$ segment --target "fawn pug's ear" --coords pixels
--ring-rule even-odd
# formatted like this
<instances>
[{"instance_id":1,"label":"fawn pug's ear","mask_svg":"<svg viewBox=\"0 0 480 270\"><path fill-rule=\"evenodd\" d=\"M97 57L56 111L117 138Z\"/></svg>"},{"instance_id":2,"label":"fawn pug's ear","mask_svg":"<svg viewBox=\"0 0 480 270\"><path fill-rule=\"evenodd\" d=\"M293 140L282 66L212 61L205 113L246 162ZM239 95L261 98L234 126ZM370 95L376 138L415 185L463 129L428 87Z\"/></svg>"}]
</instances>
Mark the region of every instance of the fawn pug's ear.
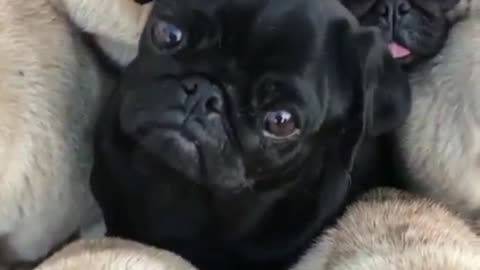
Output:
<instances>
[{"instance_id":1,"label":"fawn pug's ear","mask_svg":"<svg viewBox=\"0 0 480 270\"><path fill-rule=\"evenodd\" d=\"M343 69L351 79L354 97L350 120L345 125L344 133L347 137L343 145L345 161L350 170L353 165L356 152L364 137L375 137L392 131L403 124L409 114L411 106L411 90L407 74L402 70L400 66L390 54L379 30L373 27L360 27L345 23L337 30L348 32L342 36L347 38L340 43L343 50L350 57L343 57Z\"/></svg>"},{"instance_id":2,"label":"fawn pug's ear","mask_svg":"<svg viewBox=\"0 0 480 270\"><path fill-rule=\"evenodd\" d=\"M464 2L461 0L438 0L438 2L442 10L446 12L447 11L454 9L460 2Z\"/></svg>"},{"instance_id":3,"label":"fawn pug's ear","mask_svg":"<svg viewBox=\"0 0 480 270\"><path fill-rule=\"evenodd\" d=\"M467 16L470 10L472 0L442 0L442 7L446 15L446 17L449 23L452 24L456 23L458 21Z\"/></svg>"}]
</instances>

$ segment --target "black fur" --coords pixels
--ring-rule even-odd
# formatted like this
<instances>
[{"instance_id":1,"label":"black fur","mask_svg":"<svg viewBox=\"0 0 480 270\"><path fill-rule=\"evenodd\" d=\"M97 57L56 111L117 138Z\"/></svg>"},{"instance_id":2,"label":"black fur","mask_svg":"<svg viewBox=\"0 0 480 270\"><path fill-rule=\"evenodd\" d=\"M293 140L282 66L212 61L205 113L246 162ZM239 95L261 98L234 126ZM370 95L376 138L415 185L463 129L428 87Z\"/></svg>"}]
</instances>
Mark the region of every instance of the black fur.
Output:
<instances>
[{"instance_id":1,"label":"black fur","mask_svg":"<svg viewBox=\"0 0 480 270\"><path fill-rule=\"evenodd\" d=\"M176 252L203 270L285 269L299 257L325 227L333 223L346 204L361 192L375 186L393 184L387 154L382 147L383 138L406 119L410 106L410 91L407 78L385 47L380 34L370 29L357 27L349 12L335 0L157 0L142 37L138 56L126 70L119 90L112 96L100 122L96 139L96 157L91 180L93 192L103 211L109 235L132 239ZM300 131L298 135L284 139L273 139L265 135L263 121L265 113L283 109L292 112ZM166 21L177 26L186 38L179 47L172 50L159 50L151 29Z\"/></svg>"}]
</instances>

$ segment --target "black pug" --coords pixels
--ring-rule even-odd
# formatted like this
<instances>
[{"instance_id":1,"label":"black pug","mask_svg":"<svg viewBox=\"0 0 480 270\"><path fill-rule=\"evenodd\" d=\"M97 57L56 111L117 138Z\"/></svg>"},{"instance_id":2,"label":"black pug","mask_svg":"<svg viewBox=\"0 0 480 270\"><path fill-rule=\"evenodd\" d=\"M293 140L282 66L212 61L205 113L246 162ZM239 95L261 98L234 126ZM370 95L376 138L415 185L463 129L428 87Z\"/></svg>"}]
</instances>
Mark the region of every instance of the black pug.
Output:
<instances>
[{"instance_id":1,"label":"black pug","mask_svg":"<svg viewBox=\"0 0 480 270\"><path fill-rule=\"evenodd\" d=\"M448 33L451 27L461 15L456 13L455 10L460 0L341 0L344 5L359 19L362 25L375 26L380 28L392 54L395 58L403 64L408 67L428 59L438 54L443 47L448 37Z\"/></svg>"},{"instance_id":2,"label":"black pug","mask_svg":"<svg viewBox=\"0 0 480 270\"><path fill-rule=\"evenodd\" d=\"M407 78L389 52L379 32L358 26L354 17L336 0L157 0L141 38L138 56L126 70L119 89L111 98L100 121L96 139L96 156L91 182L94 195L102 209L109 235L131 239L173 251L187 259L202 270L272 269L281 270L294 263L325 227L333 223L348 202L367 189L381 185L390 185L390 170L382 138L404 122L410 109L410 90Z\"/></svg>"}]
</instances>

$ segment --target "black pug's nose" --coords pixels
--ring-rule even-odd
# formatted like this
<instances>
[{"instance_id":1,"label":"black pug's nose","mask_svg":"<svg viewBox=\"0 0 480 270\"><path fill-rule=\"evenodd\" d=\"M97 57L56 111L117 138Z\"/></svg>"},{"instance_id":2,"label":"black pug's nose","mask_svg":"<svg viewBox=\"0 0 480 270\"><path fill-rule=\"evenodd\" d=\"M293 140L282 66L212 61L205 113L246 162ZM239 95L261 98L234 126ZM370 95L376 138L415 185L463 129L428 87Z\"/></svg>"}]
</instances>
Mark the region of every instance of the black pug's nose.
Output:
<instances>
[{"instance_id":1,"label":"black pug's nose","mask_svg":"<svg viewBox=\"0 0 480 270\"><path fill-rule=\"evenodd\" d=\"M190 129L198 123L205 128L211 129L216 127L225 110L224 101L224 94L220 86L206 78L190 76L179 80L166 80L162 81L161 86L155 85L151 87L145 87L136 94L132 94L133 98L128 99L123 108L126 109L122 111L121 124L124 131L137 138L142 139L156 133L160 130L169 129L184 129L190 133Z\"/></svg>"},{"instance_id":2,"label":"black pug's nose","mask_svg":"<svg viewBox=\"0 0 480 270\"><path fill-rule=\"evenodd\" d=\"M205 79L201 78L190 78L183 80L184 90L187 94L187 98L185 108L190 114L194 114L198 116L207 116L211 114L218 114L223 112L224 108L224 104L221 91L216 85L209 81Z\"/></svg>"}]
</instances>

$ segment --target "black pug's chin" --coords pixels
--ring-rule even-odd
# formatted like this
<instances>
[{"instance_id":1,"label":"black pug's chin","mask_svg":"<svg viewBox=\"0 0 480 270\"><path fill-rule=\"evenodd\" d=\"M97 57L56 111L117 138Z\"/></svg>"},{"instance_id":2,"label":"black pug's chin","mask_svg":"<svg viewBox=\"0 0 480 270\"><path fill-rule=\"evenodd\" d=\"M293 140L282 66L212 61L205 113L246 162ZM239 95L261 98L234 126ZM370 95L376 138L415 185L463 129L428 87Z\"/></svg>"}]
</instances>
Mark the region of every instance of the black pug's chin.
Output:
<instances>
[{"instance_id":1,"label":"black pug's chin","mask_svg":"<svg viewBox=\"0 0 480 270\"><path fill-rule=\"evenodd\" d=\"M135 161L136 168L147 174L152 174L151 170L165 166L171 169L185 178L199 185L205 186L218 195L223 196L227 196L251 188L254 180L247 178L243 162L239 159L224 157L226 149L219 152L218 144L215 143L195 121L187 121L182 128L157 128L149 132L143 138L139 143L139 147L133 157Z\"/></svg>"},{"instance_id":2,"label":"black pug's chin","mask_svg":"<svg viewBox=\"0 0 480 270\"><path fill-rule=\"evenodd\" d=\"M199 150L194 141L183 134L180 130L168 129L158 129L153 131L141 141L140 145L141 151L149 154L150 158L158 159L159 163L163 162L169 167L182 174L188 178L195 181L201 173L200 164L200 155Z\"/></svg>"}]
</instances>

